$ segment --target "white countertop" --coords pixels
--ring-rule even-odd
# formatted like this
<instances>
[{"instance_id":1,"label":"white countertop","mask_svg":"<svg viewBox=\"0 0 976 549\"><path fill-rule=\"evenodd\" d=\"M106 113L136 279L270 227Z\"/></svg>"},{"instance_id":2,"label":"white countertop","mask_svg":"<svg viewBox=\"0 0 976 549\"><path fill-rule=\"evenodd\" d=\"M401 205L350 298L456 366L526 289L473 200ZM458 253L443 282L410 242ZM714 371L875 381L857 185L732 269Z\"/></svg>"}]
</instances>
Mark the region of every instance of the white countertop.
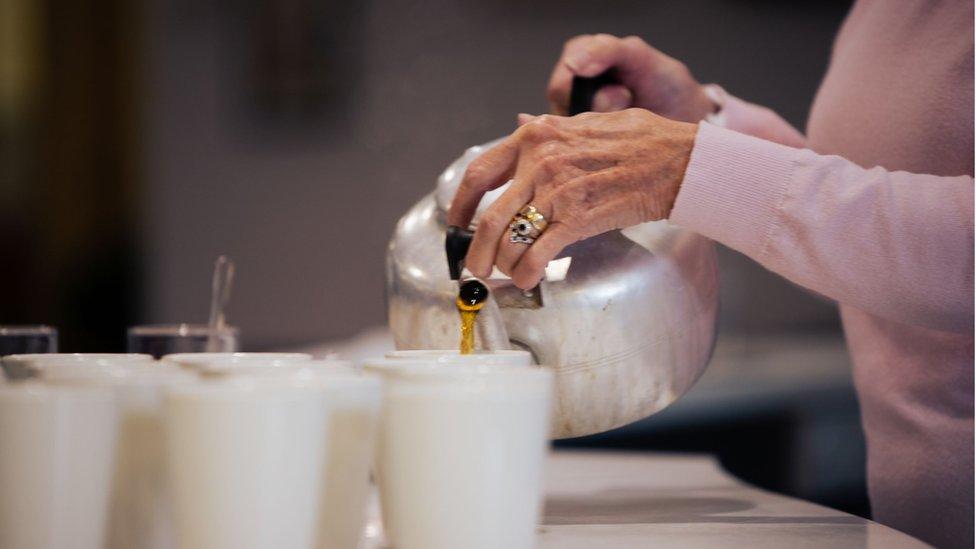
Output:
<instances>
[{"instance_id":1,"label":"white countertop","mask_svg":"<svg viewBox=\"0 0 976 549\"><path fill-rule=\"evenodd\" d=\"M833 549L854 547L899 548L928 547L923 543L897 531L865 519L803 501L766 492L741 483L722 471L714 459L703 456L607 452L559 452L553 454L548 463L545 512L539 538L539 549L643 548L766 547L774 548L829 547Z\"/></svg>"}]
</instances>

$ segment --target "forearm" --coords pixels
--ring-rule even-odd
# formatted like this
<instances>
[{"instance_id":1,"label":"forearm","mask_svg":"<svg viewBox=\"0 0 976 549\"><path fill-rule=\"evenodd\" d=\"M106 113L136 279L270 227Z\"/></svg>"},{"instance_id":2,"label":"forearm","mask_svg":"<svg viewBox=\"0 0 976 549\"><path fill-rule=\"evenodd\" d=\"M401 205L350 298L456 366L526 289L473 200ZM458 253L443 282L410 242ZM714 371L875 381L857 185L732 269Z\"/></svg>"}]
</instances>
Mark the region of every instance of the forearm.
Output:
<instances>
[{"instance_id":1,"label":"forearm","mask_svg":"<svg viewBox=\"0 0 976 549\"><path fill-rule=\"evenodd\" d=\"M969 177L940 177L862 168L842 158L781 146L702 123L670 220L732 247L791 280L845 304L901 322L946 330L961 331L973 329L973 179Z\"/></svg>"}]
</instances>

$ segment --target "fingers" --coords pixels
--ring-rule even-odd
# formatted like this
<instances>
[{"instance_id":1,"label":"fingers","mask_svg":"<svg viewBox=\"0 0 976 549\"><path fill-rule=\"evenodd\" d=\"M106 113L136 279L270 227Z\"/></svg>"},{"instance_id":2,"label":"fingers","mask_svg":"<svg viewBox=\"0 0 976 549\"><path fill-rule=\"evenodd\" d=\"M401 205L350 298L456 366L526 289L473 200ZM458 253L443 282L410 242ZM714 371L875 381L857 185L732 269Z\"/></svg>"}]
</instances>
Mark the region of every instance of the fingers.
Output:
<instances>
[{"instance_id":1,"label":"fingers","mask_svg":"<svg viewBox=\"0 0 976 549\"><path fill-rule=\"evenodd\" d=\"M510 137L486 152L469 164L453 199L447 217L448 224L463 227L468 226L482 198L485 193L502 185L511 177L518 157L518 147L514 138Z\"/></svg>"},{"instance_id":2,"label":"fingers","mask_svg":"<svg viewBox=\"0 0 976 549\"><path fill-rule=\"evenodd\" d=\"M480 216L477 229L466 258L465 265L475 276L486 277L490 275L492 268L497 262L497 256L502 238L507 238L508 226L515 214L532 199L533 189L531 182L523 179L516 178L512 185Z\"/></svg>"},{"instance_id":3,"label":"fingers","mask_svg":"<svg viewBox=\"0 0 976 549\"><path fill-rule=\"evenodd\" d=\"M552 73L547 89L547 96L552 114L567 115L573 75L594 77L613 67L618 69L618 75L624 88L633 88L640 76L649 72L652 67L654 50L642 40L636 37L619 38L608 34L578 36L568 41L565 46L563 52ZM632 96L623 101L620 91L614 91L605 101L603 111L618 110L632 106Z\"/></svg>"},{"instance_id":4,"label":"fingers","mask_svg":"<svg viewBox=\"0 0 976 549\"><path fill-rule=\"evenodd\" d=\"M521 255L510 275L515 285L523 289L530 289L536 286L545 274L545 267L553 259L567 246L579 240L575 230L561 223L553 222L549 226L536 241L527 247Z\"/></svg>"}]
</instances>

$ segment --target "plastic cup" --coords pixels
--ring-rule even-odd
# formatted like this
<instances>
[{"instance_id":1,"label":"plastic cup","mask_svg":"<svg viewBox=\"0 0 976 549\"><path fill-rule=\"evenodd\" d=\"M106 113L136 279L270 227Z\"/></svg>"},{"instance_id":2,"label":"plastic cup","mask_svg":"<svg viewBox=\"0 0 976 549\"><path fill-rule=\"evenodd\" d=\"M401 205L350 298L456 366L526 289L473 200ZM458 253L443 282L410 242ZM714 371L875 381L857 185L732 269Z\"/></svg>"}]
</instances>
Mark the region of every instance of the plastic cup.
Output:
<instances>
[{"instance_id":1,"label":"plastic cup","mask_svg":"<svg viewBox=\"0 0 976 549\"><path fill-rule=\"evenodd\" d=\"M376 469L386 534L392 546L402 549L500 548L533 548L541 504L542 472L547 446L554 374L548 369L389 359L364 363L365 370L383 375L387 384L381 422Z\"/></svg>"},{"instance_id":2,"label":"plastic cup","mask_svg":"<svg viewBox=\"0 0 976 549\"><path fill-rule=\"evenodd\" d=\"M136 547L147 549L166 549L173 546L172 521L172 504L166 480L165 465L165 439L162 402L164 392L170 387L197 382L197 376L174 365L161 365L153 363L116 361L105 364L96 362L48 364L38 375L44 383L54 385L104 387L114 391L119 411L119 429L106 546L110 549L125 549Z\"/></svg>"},{"instance_id":3,"label":"plastic cup","mask_svg":"<svg viewBox=\"0 0 976 549\"><path fill-rule=\"evenodd\" d=\"M117 432L117 417L113 391L104 388L48 386L32 381L0 385L0 522L0 547L7 549L25 549L69 547L79 549L102 549L104 545Z\"/></svg>"},{"instance_id":4,"label":"plastic cup","mask_svg":"<svg viewBox=\"0 0 976 549\"><path fill-rule=\"evenodd\" d=\"M310 363L297 377L319 386L326 392L329 415L326 438L330 441L326 457L322 490L322 498L316 546L320 549L341 549L358 547L363 537L367 502L370 492L370 472L373 460L383 393L383 381L378 375L357 373L348 366L333 361Z\"/></svg>"},{"instance_id":5,"label":"plastic cup","mask_svg":"<svg viewBox=\"0 0 976 549\"><path fill-rule=\"evenodd\" d=\"M174 498L177 546L186 549L274 549L284 547L311 547L317 534L324 464L328 449L325 435L328 422L326 393L318 388L285 383L237 379L203 382L192 386L171 388L165 401L168 441L167 453L172 493Z\"/></svg>"}]
</instances>

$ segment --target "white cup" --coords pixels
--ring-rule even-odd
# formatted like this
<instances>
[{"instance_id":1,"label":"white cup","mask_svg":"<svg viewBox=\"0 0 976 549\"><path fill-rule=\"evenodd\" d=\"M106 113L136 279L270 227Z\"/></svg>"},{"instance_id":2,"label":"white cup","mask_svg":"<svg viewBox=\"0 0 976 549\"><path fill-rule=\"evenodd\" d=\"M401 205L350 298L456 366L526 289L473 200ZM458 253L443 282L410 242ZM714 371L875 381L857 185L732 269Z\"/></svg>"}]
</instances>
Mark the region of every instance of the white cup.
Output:
<instances>
[{"instance_id":1,"label":"white cup","mask_svg":"<svg viewBox=\"0 0 976 549\"><path fill-rule=\"evenodd\" d=\"M297 375L324 389L327 395L328 423L326 437L329 441L322 490L322 498L316 545L319 549L345 549L358 547L364 530L367 500L370 492L370 471L373 459L383 392L382 379L377 375L356 373L351 367L334 361L312 363Z\"/></svg>"},{"instance_id":2,"label":"white cup","mask_svg":"<svg viewBox=\"0 0 976 549\"><path fill-rule=\"evenodd\" d=\"M184 549L266 549L311 547L316 537L320 495L327 444L325 437L328 419L325 392L315 387L243 378L205 382L190 386L172 388L166 396L167 448L171 487L174 499L177 547Z\"/></svg>"},{"instance_id":3,"label":"white cup","mask_svg":"<svg viewBox=\"0 0 976 549\"><path fill-rule=\"evenodd\" d=\"M322 549L356 548L362 536L366 503L369 492L369 474L374 451L379 412L382 399L382 380L379 376L359 374L350 362L334 360L283 362L252 360L232 362L219 359L210 362L199 361L195 366L204 377L219 377L227 379L249 380L260 385L291 383L313 386L325 392L328 423L324 436L329 442L325 463L316 546Z\"/></svg>"},{"instance_id":4,"label":"white cup","mask_svg":"<svg viewBox=\"0 0 976 549\"><path fill-rule=\"evenodd\" d=\"M523 549L533 547L541 503L542 471L547 445L553 378L552 372L544 368L508 367L385 359L365 362L366 371L378 372L386 378L386 391L378 444L377 474L386 533L392 545L398 549L499 548Z\"/></svg>"},{"instance_id":5,"label":"white cup","mask_svg":"<svg viewBox=\"0 0 976 549\"><path fill-rule=\"evenodd\" d=\"M401 359L443 362L459 362L467 364L532 366L534 362L532 355L528 351L517 350L478 351L468 354L460 354L458 349L452 350L399 350L387 352L385 356L391 359Z\"/></svg>"},{"instance_id":6,"label":"white cup","mask_svg":"<svg viewBox=\"0 0 976 549\"><path fill-rule=\"evenodd\" d=\"M102 549L104 544L117 431L116 407L112 391L104 388L48 386L32 381L0 386L0 547L8 549L64 548L83 549Z\"/></svg>"},{"instance_id":7,"label":"white cup","mask_svg":"<svg viewBox=\"0 0 976 549\"><path fill-rule=\"evenodd\" d=\"M10 380L20 380L35 377L39 370L50 364L72 364L95 363L104 364L140 362L151 363L155 360L149 354L119 353L41 353L39 354L30 354L10 355L0 358L0 362Z\"/></svg>"},{"instance_id":8,"label":"white cup","mask_svg":"<svg viewBox=\"0 0 976 549\"><path fill-rule=\"evenodd\" d=\"M169 387L197 382L197 376L174 365L151 362L119 362L107 364L92 362L76 364L49 364L40 371L40 379L47 384L78 386L108 387L115 392L120 418L106 547L110 549L166 549L172 547L172 504L167 484L165 468L165 439L162 402L163 394Z\"/></svg>"}]
</instances>

